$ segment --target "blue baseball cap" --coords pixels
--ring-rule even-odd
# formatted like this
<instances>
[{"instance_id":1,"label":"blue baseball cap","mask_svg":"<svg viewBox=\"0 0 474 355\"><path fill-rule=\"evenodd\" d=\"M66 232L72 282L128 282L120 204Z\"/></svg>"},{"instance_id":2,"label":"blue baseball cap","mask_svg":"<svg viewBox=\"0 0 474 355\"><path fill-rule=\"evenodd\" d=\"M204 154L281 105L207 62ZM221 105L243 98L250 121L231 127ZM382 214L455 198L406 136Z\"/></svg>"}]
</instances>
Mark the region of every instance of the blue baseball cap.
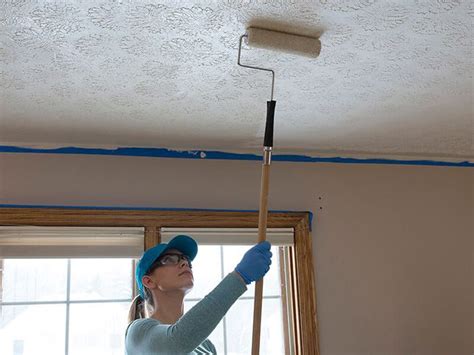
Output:
<instances>
[{"instance_id":1,"label":"blue baseball cap","mask_svg":"<svg viewBox=\"0 0 474 355\"><path fill-rule=\"evenodd\" d=\"M185 235L179 235L174 237L167 243L161 243L145 251L138 263L136 267L135 273L138 290L142 298L144 298L144 291L142 281L143 276L144 276L156 259L166 251L170 249L174 249L178 250L193 260L197 254L198 246L195 240L189 236Z\"/></svg>"}]
</instances>

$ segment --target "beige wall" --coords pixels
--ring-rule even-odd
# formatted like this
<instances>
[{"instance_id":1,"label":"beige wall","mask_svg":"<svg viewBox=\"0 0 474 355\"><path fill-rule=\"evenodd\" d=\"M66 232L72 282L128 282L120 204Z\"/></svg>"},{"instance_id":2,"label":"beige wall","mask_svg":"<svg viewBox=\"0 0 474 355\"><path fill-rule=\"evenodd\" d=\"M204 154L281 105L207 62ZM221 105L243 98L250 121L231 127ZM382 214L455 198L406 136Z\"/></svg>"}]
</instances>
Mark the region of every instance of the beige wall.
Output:
<instances>
[{"instance_id":1,"label":"beige wall","mask_svg":"<svg viewBox=\"0 0 474 355\"><path fill-rule=\"evenodd\" d=\"M474 269L473 264L473 194L474 172L473 168L460 168L302 163L276 163L272 166L270 209L291 210L309 210L315 212L313 238L317 284L321 347L322 355L371 354L467 355L474 353L473 310ZM25 154L2 154L0 158L0 204L39 204L244 209L258 209L260 162L162 159L153 158Z\"/></svg>"}]
</instances>

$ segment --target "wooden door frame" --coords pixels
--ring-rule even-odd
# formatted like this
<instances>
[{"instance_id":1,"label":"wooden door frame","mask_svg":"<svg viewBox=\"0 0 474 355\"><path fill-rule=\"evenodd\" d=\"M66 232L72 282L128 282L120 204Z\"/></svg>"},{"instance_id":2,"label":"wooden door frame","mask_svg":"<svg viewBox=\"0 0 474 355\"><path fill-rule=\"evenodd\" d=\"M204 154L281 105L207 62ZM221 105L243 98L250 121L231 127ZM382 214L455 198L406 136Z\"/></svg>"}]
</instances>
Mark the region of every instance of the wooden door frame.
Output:
<instances>
[{"instance_id":1,"label":"wooden door frame","mask_svg":"<svg viewBox=\"0 0 474 355\"><path fill-rule=\"evenodd\" d=\"M160 242L160 227L203 228L258 228L258 212L222 211L172 210L137 209L107 209L69 208L23 208L8 207L0 209L0 226L33 226L120 227L145 227L144 249L146 249ZM295 295L297 302L297 317L299 325L297 343L298 355L320 355L316 291L310 225L310 212L270 212L268 216L268 228L294 228L295 234L294 260L296 284Z\"/></svg>"}]
</instances>

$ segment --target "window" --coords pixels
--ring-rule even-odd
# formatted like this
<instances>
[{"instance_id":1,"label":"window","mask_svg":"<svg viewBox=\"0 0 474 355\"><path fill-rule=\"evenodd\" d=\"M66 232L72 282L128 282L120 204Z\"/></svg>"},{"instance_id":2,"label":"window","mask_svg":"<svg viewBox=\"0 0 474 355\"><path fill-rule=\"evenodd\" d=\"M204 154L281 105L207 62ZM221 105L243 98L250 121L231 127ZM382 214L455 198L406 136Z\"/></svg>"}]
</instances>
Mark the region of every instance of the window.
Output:
<instances>
[{"instance_id":1,"label":"window","mask_svg":"<svg viewBox=\"0 0 474 355\"><path fill-rule=\"evenodd\" d=\"M143 248L143 228L126 229L96 228L72 228L2 227L0 231L0 284L0 355L61 354L75 355L96 353L124 355L124 330L127 324L127 314L133 291L133 282L134 258L115 257L119 255L138 256ZM67 258L63 256L78 256L84 258ZM109 258L90 258L105 255ZM19 258L28 254L31 258Z\"/></svg>"},{"instance_id":2,"label":"window","mask_svg":"<svg viewBox=\"0 0 474 355\"><path fill-rule=\"evenodd\" d=\"M70 258L36 259L2 259L2 285L4 290L0 304L0 354L24 355L41 353L60 354L88 354L93 353L124 354L123 338L127 315L134 288L134 258ZM199 242L199 252L193 264L195 279L195 286L185 299L185 311L189 310L214 288L226 275L232 271L250 246L254 244L257 234L257 229L165 229L161 233L165 242L177 234L189 234ZM97 247L91 254L100 254L97 248L106 246L110 248L125 245L123 230L68 228L2 228L2 246L10 246L9 252L4 248L2 254L19 255L25 252L25 246L38 248L35 256L54 255L88 254L86 242ZM284 349L293 349L293 344L288 344L289 337L285 337L285 331L288 327L282 294L285 289L280 260L280 254L293 243L293 229L288 229L268 230L267 238L274 244L272 251L274 255L271 271L265 276L261 342L261 354L289 355L294 353ZM255 287L253 282L245 294L235 303L210 337L221 355L247 355L251 350L254 292ZM132 239L129 245L136 245ZM55 251L46 247L56 247Z\"/></svg>"},{"instance_id":3,"label":"window","mask_svg":"<svg viewBox=\"0 0 474 355\"><path fill-rule=\"evenodd\" d=\"M133 259L110 259L5 259L1 260L3 293L0 308L0 353L4 355L63 354L77 355L98 353L109 354L124 354L123 335L127 322L128 309L132 296L132 281Z\"/></svg>"},{"instance_id":4,"label":"window","mask_svg":"<svg viewBox=\"0 0 474 355\"><path fill-rule=\"evenodd\" d=\"M133 281L132 259L140 255L144 247L149 248L166 238L164 227L178 226L186 228L256 228L258 220L258 212L147 210L64 208L14 208L0 208L0 262L0 285L5 283L7 264L8 260L35 259L44 262L62 262L63 266L49 266L54 272L65 270L66 276L56 275L56 279L69 285L69 291L60 296L57 286L50 288L50 295L27 299L5 299L6 291L0 289L2 318L8 306L9 317L23 309L35 306L36 318L41 320L40 326L27 321L17 327L24 333L43 334L54 328L48 325L63 323L63 331L58 344L48 343L48 354L65 353L64 348L74 354L76 344L89 348L86 353L93 353L91 346L114 348L117 337L96 345L99 339L108 338L95 334L90 340L84 334L76 336L77 342L72 338L80 333L73 323L75 319L89 319L89 314L96 314L107 306L125 303L125 315L131 298L84 296L74 299L74 266L76 261L94 260L102 265L106 262L121 259L129 263L130 277ZM266 279L264 294L263 324L265 328L265 304L269 302L281 302L282 315L271 315L283 320L285 338L294 339L294 347L285 339L285 354L319 355L319 338L316 305L316 295L310 230L310 214L306 212L269 212L268 219L268 228L292 228L294 232L294 246L274 244L278 251L281 288L280 296L267 290L271 285L269 274ZM204 255L206 248L214 248L214 255L221 259L215 277L224 275L229 248L241 248L241 245L227 244L228 238L211 239L205 246L200 239L201 248L200 255ZM232 310L215 334L222 334L222 342L215 341L218 348L226 350L229 355L236 355L232 344L235 332L232 328ZM27 354L24 341L12 341L7 352L0 348L0 354ZM247 297L253 297L253 290L248 290L233 308L237 311L252 303ZM197 280L194 294L189 294L187 308L200 299ZM51 231L42 235L27 225L34 225ZM96 238L87 238L86 229L97 231ZM15 235L7 226L13 226L22 233ZM42 270L38 264L29 266L28 270ZM98 322L98 330L111 325ZM265 330L262 329L262 347L265 342ZM57 230L62 230L63 238L53 232ZM119 315L120 310L115 308L112 315ZM5 340L0 332L0 345ZM239 251L236 263L243 254ZM77 229L84 229L82 237ZM99 350L102 354L113 352ZM252 237L251 245L257 239ZM42 285L40 281L35 281L37 285ZM45 341L43 336L37 341ZM246 328L253 328L250 323ZM34 353L39 353L38 346ZM250 335L248 341L250 347Z\"/></svg>"},{"instance_id":5,"label":"window","mask_svg":"<svg viewBox=\"0 0 474 355\"><path fill-rule=\"evenodd\" d=\"M195 286L185 299L185 311L189 310L214 288L225 276L233 270L249 247L254 244L257 237L257 229L251 228L242 229L210 228L161 228L161 234L163 241L167 241L177 234L188 234L198 241L199 247L199 252L193 264ZM267 231L267 239L272 242L272 266L264 281L261 333L261 354L284 355L294 354L294 345L291 339L285 331L290 328L288 314L291 310L287 308L286 296L286 281L284 275L285 257L280 258L293 244L293 228L271 229ZM245 292L230 309L227 314L209 338L216 347L218 354L225 355L247 355L251 353L255 284L252 283Z\"/></svg>"}]
</instances>

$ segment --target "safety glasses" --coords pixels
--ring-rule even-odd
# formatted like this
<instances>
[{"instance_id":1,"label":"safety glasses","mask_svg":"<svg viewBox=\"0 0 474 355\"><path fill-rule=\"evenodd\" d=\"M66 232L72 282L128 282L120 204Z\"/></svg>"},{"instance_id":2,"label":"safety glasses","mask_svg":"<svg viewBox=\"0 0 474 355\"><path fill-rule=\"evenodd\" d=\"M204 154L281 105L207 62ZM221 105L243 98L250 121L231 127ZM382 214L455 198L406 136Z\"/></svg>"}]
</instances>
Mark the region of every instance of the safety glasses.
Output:
<instances>
[{"instance_id":1,"label":"safety glasses","mask_svg":"<svg viewBox=\"0 0 474 355\"><path fill-rule=\"evenodd\" d=\"M152 265L149 269L148 273L150 273L155 269L161 266L172 265L177 265L183 260L185 260L190 268L192 268L192 263L190 259L187 255L183 254L172 253L168 253L159 257Z\"/></svg>"}]
</instances>

